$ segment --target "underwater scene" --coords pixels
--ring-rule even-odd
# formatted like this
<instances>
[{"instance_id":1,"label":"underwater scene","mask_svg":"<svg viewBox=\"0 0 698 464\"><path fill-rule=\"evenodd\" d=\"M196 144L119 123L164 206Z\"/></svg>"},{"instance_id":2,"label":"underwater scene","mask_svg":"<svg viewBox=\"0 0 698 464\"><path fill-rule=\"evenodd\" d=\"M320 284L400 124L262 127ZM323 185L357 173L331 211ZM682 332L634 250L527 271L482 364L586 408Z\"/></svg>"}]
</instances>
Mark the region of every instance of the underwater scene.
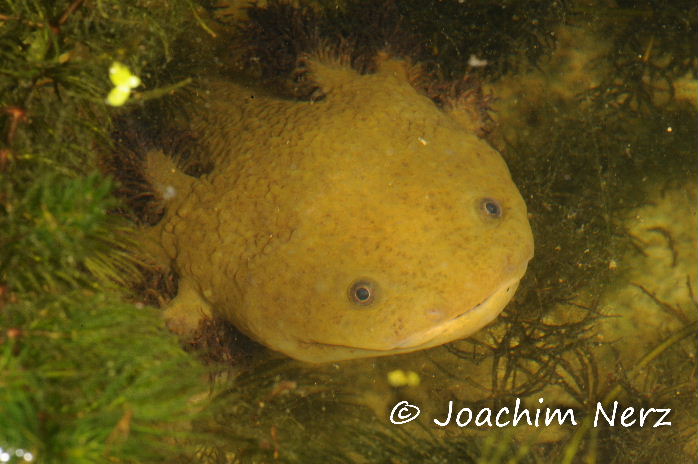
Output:
<instances>
[{"instance_id":1,"label":"underwater scene","mask_svg":"<svg viewBox=\"0 0 698 464\"><path fill-rule=\"evenodd\" d=\"M694 463L698 457L698 4L684 0L267 0L0 0L0 463L479 463Z\"/></svg>"}]
</instances>

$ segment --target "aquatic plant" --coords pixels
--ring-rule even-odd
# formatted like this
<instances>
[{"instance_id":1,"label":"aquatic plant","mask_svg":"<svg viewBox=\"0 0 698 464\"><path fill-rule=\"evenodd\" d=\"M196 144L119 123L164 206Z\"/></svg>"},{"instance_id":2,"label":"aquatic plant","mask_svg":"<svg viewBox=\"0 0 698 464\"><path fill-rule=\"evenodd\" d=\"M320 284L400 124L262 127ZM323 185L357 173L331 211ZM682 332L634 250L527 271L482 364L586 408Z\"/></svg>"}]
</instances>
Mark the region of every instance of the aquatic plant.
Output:
<instances>
[{"instance_id":1,"label":"aquatic plant","mask_svg":"<svg viewBox=\"0 0 698 464\"><path fill-rule=\"evenodd\" d=\"M129 250L133 242L130 225L121 217L110 213L120 205L113 195L114 182L99 172L98 160L111 144L112 117L119 111L107 107L105 100L111 88L108 71L114 60L126 62L143 77L145 68L171 58L171 37L192 14L191 2L127 1L82 2L77 1L0 1L0 446L3 463L35 460L42 463L161 462L183 453L185 439L193 436L185 421L196 414L190 400L204 389L198 380L205 370L180 348L178 341L163 328L156 310L125 301L124 285L137 279L137 260ZM146 97L141 91L130 100ZM166 446L177 441L183 443L178 447Z\"/></svg>"}]
</instances>

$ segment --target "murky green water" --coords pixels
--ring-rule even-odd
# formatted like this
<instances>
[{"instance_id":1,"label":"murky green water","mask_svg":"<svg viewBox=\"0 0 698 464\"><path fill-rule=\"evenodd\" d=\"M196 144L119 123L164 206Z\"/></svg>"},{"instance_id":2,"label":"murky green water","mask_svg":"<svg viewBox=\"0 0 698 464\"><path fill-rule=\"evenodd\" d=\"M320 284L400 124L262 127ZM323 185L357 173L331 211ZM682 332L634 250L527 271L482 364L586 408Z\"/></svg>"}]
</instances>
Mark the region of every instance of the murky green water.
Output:
<instances>
[{"instance_id":1,"label":"murky green water","mask_svg":"<svg viewBox=\"0 0 698 464\"><path fill-rule=\"evenodd\" d=\"M204 462L398 463L503 462L618 463L693 462L697 459L696 325L698 305L698 100L695 4L688 2L619 1L611 5L548 1L465 1L335 2L323 0L291 6L274 2L244 11L239 2L201 3L190 20L180 19L193 11L182 1L170 10L158 2L91 3L35 7L8 2L0 17L8 64L0 66L2 109L0 220L9 232L0 238L0 276L0 334L0 432L0 462ZM477 133L502 154L527 206L536 252L512 301L494 322L465 340L407 354L316 364L299 362L254 343L224 321L206 321L185 354L141 304L168 306L184 270L150 266L142 282L131 285L130 299L140 304L123 309L105 288L131 272L121 243L111 237L112 219L124 216L143 227L155 225L165 210L142 176L142 154L155 145L187 162L187 174L204 182L217 166L191 141L207 127L186 127L198 81L216 75L242 80L256 91L320 105L326 96L306 75L305 53L338 56L362 74L375 72L375 56L385 51L420 64L411 83L445 110L460 103L477 122ZM120 59L143 85L130 85L121 105L105 108L104 100L118 83L106 73ZM82 181L85 167L103 163L122 184L117 193L133 210L115 205L97 175ZM152 32L136 27L155 13L187 27L153 22ZM110 133L117 147L114 161L103 153ZM100 163L84 161L95 145ZM213 373L204 375L193 359L202 361ZM260 117L245 131L266 124ZM115 323L119 314L131 323Z\"/></svg>"},{"instance_id":2,"label":"murky green water","mask_svg":"<svg viewBox=\"0 0 698 464\"><path fill-rule=\"evenodd\" d=\"M224 412L218 424L231 435L243 434L266 447L267 458L307 461L406 462L652 462L667 459L690 463L696 456L695 322L696 318L696 90L694 49L677 46L678 41L689 40L677 10L665 10L662 17L648 4L608 8L573 5L569 18L550 25L549 34L557 43L532 67L524 58L530 50L517 50L519 59L488 56L485 42L459 51L464 70L483 76L485 90L491 93L494 124L486 138L502 152L527 203L536 243L536 254L516 296L496 322L469 339L430 350L403 355L311 366L282 360L272 366L252 362L236 369L246 372L250 392L231 381L232 395L251 395L254 407L244 413ZM457 34L452 23L437 25L421 17L413 22L434 31L434 43ZM448 66L459 47L455 44L438 55L442 66ZM444 9L469 7L457 2L440 2ZM534 14L516 20L536 22ZM504 22L512 20L500 4ZM234 455L238 441L226 448Z\"/></svg>"}]
</instances>

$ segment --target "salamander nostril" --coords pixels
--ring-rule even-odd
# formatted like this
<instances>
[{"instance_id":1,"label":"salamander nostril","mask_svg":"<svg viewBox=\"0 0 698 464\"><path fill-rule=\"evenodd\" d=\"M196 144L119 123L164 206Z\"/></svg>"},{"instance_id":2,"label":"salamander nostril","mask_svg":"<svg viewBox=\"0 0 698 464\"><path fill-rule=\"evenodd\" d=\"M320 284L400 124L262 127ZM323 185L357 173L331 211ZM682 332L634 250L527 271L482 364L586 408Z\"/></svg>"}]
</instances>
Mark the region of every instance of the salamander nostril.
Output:
<instances>
[{"instance_id":1,"label":"salamander nostril","mask_svg":"<svg viewBox=\"0 0 698 464\"><path fill-rule=\"evenodd\" d=\"M426 313L427 317L431 320L435 322L441 321L441 320L445 319L447 315L447 311L441 308L435 307L427 310Z\"/></svg>"}]
</instances>

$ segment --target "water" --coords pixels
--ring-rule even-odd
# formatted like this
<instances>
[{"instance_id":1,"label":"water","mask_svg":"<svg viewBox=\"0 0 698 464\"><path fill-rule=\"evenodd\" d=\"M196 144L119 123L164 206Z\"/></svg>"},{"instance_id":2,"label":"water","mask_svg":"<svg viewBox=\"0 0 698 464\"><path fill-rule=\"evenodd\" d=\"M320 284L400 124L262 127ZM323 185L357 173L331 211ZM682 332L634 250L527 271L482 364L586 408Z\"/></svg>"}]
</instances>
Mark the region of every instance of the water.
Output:
<instances>
[{"instance_id":1,"label":"water","mask_svg":"<svg viewBox=\"0 0 698 464\"><path fill-rule=\"evenodd\" d=\"M485 137L502 152L527 203L536 241L536 255L513 302L495 323L468 340L418 353L310 367L288 360L234 368L245 373L247 391L232 380L230 387L257 407L253 407L254 431L235 423L243 418L229 414L220 423L230 435L253 436L252 454L295 461L416 462L655 462L667 460L692 463L696 458L696 202L696 58L691 36L696 24L688 25L678 7L639 3L610 8L577 4L556 6L568 14L535 16L535 3L518 19L526 36L526 25L546 25L548 37L529 38L531 49L513 50L504 45L522 38L493 29L489 37L501 47L484 42L466 45L453 39L462 37L452 22L467 20L453 8L467 8L458 2L435 2L436 13L424 15L412 1L398 7L413 23L434 32L434 49L445 74L462 69L483 76L496 123ZM495 24L490 16L495 5L477 5L484 22L472 36L481 40ZM454 15L440 24L434 18L450 10ZM554 51L545 48L550 38L558 45ZM503 23L513 18L501 7ZM238 456L237 443L226 449ZM527 59L538 59L535 69Z\"/></svg>"}]
</instances>

